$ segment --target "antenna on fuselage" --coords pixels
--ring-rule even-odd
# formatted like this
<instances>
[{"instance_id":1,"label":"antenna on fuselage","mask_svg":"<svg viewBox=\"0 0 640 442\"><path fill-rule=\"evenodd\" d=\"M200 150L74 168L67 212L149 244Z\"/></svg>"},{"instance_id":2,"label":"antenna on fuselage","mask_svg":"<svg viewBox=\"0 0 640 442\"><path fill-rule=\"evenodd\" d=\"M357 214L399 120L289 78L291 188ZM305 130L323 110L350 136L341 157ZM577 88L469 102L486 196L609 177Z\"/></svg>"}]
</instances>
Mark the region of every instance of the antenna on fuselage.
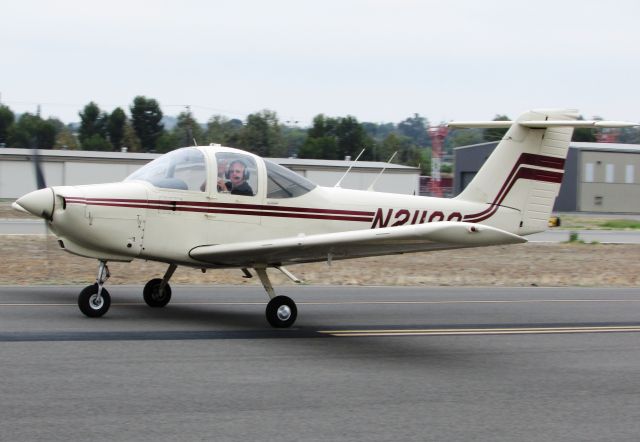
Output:
<instances>
[{"instance_id":1,"label":"antenna on fuselage","mask_svg":"<svg viewBox=\"0 0 640 442\"><path fill-rule=\"evenodd\" d=\"M375 185L378 180L382 175L386 169L386 165L382 169L380 173L379 173L371 184L367 189L367 191L373 191ZM398 152L399 151L395 151L386 163L387 165L391 163L391 162Z\"/></svg>"},{"instance_id":2,"label":"antenna on fuselage","mask_svg":"<svg viewBox=\"0 0 640 442\"><path fill-rule=\"evenodd\" d=\"M364 148L357 157L352 163L349 167L345 173L340 179L334 186L335 187L340 187L341 183L343 180L348 174L352 168L364 152L365 150Z\"/></svg>"}]
</instances>

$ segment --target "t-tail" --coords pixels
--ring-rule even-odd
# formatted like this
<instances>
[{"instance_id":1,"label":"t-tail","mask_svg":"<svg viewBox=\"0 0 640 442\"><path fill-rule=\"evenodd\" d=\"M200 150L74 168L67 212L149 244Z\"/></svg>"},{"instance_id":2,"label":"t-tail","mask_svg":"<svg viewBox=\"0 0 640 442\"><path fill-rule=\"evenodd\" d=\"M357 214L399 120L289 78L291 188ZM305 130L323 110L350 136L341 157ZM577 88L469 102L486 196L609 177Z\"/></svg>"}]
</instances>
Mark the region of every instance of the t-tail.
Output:
<instances>
[{"instance_id":1,"label":"t-tail","mask_svg":"<svg viewBox=\"0 0 640 442\"><path fill-rule=\"evenodd\" d=\"M544 231L548 225L548 221L564 175L564 167L574 127L612 127L616 128L637 126L639 124L616 121L599 121L577 120L578 114L572 110L535 110L524 114L514 121L468 122L452 122L448 126L459 128L497 127L508 128L506 134L470 183L455 199L469 202L487 204L483 210L465 215L463 221L492 224L491 218L503 207L518 210L521 216L517 233L523 235Z\"/></svg>"}]
</instances>

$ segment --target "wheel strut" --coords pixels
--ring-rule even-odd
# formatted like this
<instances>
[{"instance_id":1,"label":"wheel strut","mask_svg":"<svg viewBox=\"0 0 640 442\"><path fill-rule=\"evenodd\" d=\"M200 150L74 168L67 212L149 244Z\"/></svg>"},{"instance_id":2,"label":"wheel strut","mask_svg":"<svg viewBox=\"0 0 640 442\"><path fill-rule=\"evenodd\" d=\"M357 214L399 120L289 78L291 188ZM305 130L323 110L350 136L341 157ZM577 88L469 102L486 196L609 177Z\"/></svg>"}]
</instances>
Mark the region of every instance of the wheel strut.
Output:
<instances>
[{"instance_id":1,"label":"wheel strut","mask_svg":"<svg viewBox=\"0 0 640 442\"><path fill-rule=\"evenodd\" d=\"M294 324L297 317L297 308L295 302L289 297L276 294L270 281L266 271L266 267L258 267L254 269L258 275L261 282L270 299L265 312L267 320L274 328L287 328Z\"/></svg>"},{"instance_id":2,"label":"wheel strut","mask_svg":"<svg viewBox=\"0 0 640 442\"><path fill-rule=\"evenodd\" d=\"M100 260L95 284L86 287L82 290L78 298L78 305L80 309L86 316L93 317L99 317L105 314L108 310L110 306L110 296L107 290L103 287L110 274L107 264L105 260Z\"/></svg>"}]
</instances>

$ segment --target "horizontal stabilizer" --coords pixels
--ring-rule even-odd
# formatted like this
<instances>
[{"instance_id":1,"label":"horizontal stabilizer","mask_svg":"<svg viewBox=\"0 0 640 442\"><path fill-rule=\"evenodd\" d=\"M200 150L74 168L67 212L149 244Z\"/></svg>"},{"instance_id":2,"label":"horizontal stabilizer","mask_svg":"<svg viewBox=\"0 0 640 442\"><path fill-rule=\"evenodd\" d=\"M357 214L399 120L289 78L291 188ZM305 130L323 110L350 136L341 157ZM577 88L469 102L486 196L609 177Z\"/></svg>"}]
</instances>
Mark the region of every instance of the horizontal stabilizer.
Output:
<instances>
[{"instance_id":1,"label":"horizontal stabilizer","mask_svg":"<svg viewBox=\"0 0 640 442\"><path fill-rule=\"evenodd\" d=\"M215 265L251 267L258 265L283 265L289 263L310 262L412 252L520 243L527 241L522 237L493 227L463 222L445 222L393 227L291 237L230 244L206 245L193 248L189 254L193 259Z\"/></svg>"},{"instance_id":2,"label":"horizontal stabilizer","mask_svg":"<svg viewBox=\"0 0 640 442\"><path fill-rule=\"evenodd\" d=\"M583 127L606 128L620 128L640 126L640 123L620 121L592 120L528 120L524 121L517 121L518 124L525 127L539 129L539 128L562 127ZM508 128L517 122L511 121L452 121L446 125L451 128Z\"/></svg>"}]
</instances>

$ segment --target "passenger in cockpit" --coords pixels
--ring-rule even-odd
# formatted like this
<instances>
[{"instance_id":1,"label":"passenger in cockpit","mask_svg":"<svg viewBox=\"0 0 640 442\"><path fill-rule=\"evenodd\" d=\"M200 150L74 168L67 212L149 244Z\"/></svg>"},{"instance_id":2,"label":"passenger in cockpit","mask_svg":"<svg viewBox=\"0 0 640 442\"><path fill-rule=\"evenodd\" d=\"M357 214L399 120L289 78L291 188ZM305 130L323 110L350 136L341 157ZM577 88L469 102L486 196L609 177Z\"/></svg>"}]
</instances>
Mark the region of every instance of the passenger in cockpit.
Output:
<instances>
[{"instance_id":1,"label":"passenger in cockpit","mask_svg":"<svg viewBox=\"0 0 640 442\"><path fill-rule=\"evenodd\" d=\"M254 194L252 188L247 182L250 173L245 163L239 159L235 159L230 163L225 175L226 181L219 177L218 180L218 189L224 191L230 192L231 194L238 195L253 196Z\"/></svg>"}]
</instances>

